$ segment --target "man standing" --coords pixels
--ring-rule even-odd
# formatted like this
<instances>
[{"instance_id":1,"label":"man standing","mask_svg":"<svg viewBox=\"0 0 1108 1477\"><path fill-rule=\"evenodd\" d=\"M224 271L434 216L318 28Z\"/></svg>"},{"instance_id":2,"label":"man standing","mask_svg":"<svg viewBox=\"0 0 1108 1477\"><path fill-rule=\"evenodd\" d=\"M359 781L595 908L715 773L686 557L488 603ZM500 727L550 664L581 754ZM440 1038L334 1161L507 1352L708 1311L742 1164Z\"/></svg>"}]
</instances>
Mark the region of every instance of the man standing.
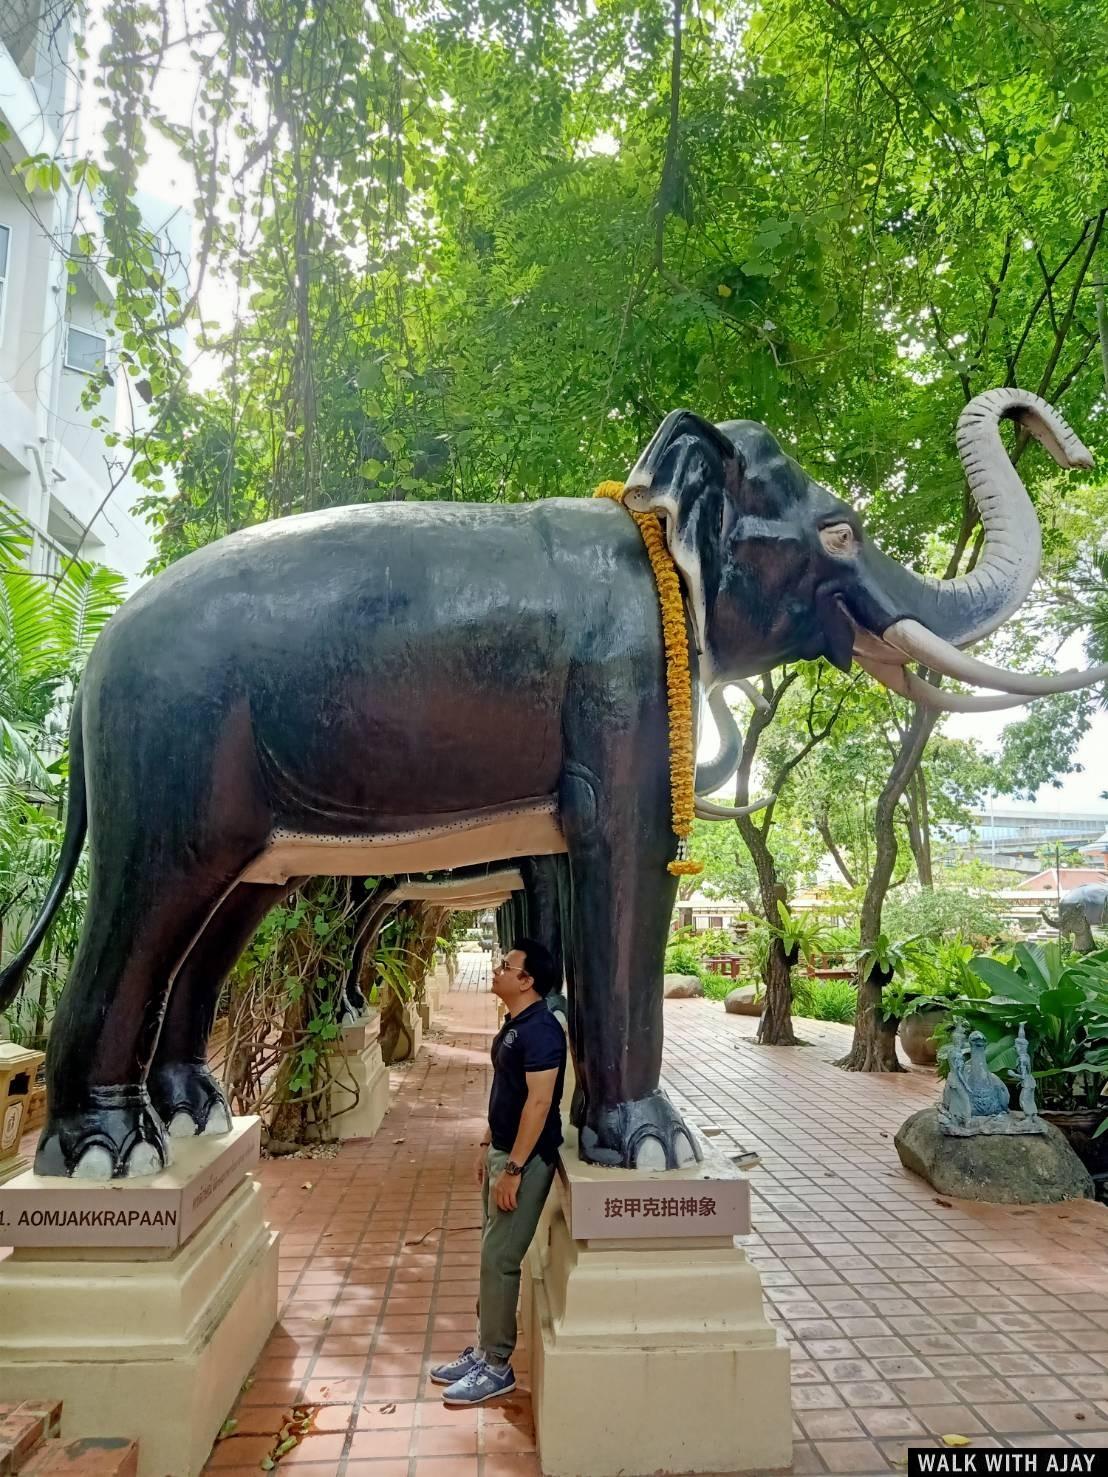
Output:
<instances>
[{"instance_id":1,"label":"man standing","mask_svg":"<svg viewBox=\"0 0 1108 1477\"><path fill-rule=\"evenodd\" d=\"M483 1192L484 1214L480 1273L479 1346L467 1348L456 1361L431 1369L432 1382L445 1386L444 1404L469 1407L508 1393L516 1387L510 1360L516 1344L516 1316L522 1261L533 1237L554 1178L557 1153L562 1141L560 1110L566 1063L566 1039L559 1019L547 1008L545 996L561 987L550 952L532 940L519 937L492 976L492 988L509 1014L492 1045L493 1078L486 1135L482 1141L475 1174Z\"/></svg>"}]
</instances>

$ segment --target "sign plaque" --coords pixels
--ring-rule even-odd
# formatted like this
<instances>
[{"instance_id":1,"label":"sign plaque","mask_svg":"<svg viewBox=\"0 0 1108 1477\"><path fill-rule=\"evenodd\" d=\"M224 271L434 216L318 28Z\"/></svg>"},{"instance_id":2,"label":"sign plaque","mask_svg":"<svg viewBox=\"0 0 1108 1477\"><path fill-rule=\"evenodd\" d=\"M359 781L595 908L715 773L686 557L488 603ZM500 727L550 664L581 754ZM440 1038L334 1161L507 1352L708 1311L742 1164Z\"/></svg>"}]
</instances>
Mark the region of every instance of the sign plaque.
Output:
<instances>
[{"instance_id":1,"label":"sign plaque","mask_svg":"<svg viewBox=\"0 0 1108 1477\"><path fill-rule=\"evenodd\" d=\"M260 1121L252 1117L235 1119L229 1135L170 1140L174 1162L158 1175L127 1180L98 1181L23 1173L0 1187L0 1247L175 1248L186 1242L241 1183L260 1156Z\"/></svg>"}]
</instances>

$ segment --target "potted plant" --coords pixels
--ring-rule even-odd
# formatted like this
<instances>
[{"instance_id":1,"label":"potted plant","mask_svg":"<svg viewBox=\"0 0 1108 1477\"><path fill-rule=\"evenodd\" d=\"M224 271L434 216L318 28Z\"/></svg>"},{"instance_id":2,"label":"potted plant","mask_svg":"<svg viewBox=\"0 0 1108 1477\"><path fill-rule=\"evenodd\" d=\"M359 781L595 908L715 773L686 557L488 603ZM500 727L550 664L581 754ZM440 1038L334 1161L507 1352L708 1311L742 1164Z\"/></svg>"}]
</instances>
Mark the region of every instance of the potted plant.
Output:
<instances>
[{"instance_id":1,"label":"potted plant","mask_svg":"<svg viewBox=\"0 0 1108 1477\"><path fill-rule=\"evenodd\" d=\"M1019 944L1007 960L982 955L971 960L971 968L990 990L989 998L961 1000L954 1008L968 1030L981 1029L987 1040L986 1058L992 1070L1014 1076L1017 1065L1015 1039L1021 1022L1025 1025L1041 1115L1061 1130L1093 1176L1108 1176L1108 1101L1103 1095L1108 1072L1108 949L1085 955L1072 955L1055 941L1045 945Z\"/></svg>"},{"instance_id":2,"label":"potted plant","mask_svg":"<svg viewBox=\"0 0 1108 1477\"><path fill-rule=\"evenodd\" d=\"M918 942L903 951L904 973L888 985L883 993L882 1004L887 1019L899 1018L899 1038L906 1055L914 1065L932 1066L936 1064L938 1044L935 1033L947 1022L952 1005L961 998L978 998L987 994L987 988L970 968L974 948L958 940L940 940L935 942Z\"/></svg>"}]
</instances>

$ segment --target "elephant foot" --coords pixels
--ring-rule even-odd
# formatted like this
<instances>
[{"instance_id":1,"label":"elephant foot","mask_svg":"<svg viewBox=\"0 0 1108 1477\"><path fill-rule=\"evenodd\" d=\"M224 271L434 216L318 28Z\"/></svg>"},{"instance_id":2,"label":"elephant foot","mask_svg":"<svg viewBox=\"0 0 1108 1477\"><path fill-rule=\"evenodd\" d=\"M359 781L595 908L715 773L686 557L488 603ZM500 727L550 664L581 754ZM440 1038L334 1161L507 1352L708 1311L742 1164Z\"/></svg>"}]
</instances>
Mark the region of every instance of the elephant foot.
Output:
<instances>
[{"instance_id":1,"label":"elephant foot","mask_svg":"<svg viewBox=\"0 0 1108 1477\"><path fill-rule=\"evenodd\" d=\"M231 1113L221 1086L207 1067L192 1063L175 1062L156 1064L151 1071L148 1084L154 1107L173 1138L188 1138L202 1135L215 1136L229 1133L232 1127Z\"/></svg>"},{"instance_id":2,"label":"elephant foot","mask_svg":"<svg viewBox=\"0 0 1108 1477\"><path fill-rule=\"evenodd\" d=\"M64 1176L103 1181L154 1175L169 1165L171 1156L163 1123L154 1111L145 1086L114 1086L88 1089L83 1110L50 1114L35 1156L35 1172L41 1175Z\"/></svg>"},{"instance_id":3,"label":"elephant foot","mask_svg":"<svg viewBox=\"0 0 1108 1477\"><path fill-rule=\"evenodd\" d=\"M581 1129L579 1141L582 1158L587 1162L604 1165L653 1170L677 1169L702 1158L692 1136L664 1093L658 1090L647 1097L605 1108L590 1109L591 1122Z\"/></svg>"}]
</instances>

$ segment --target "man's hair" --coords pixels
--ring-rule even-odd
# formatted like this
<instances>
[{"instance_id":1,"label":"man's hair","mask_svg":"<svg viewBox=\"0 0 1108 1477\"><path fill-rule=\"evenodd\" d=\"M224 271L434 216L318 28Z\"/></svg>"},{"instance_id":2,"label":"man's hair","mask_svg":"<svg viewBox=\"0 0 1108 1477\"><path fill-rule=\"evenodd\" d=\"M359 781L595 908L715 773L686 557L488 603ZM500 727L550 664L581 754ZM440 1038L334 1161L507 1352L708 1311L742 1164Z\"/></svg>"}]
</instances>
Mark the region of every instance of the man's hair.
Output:
<instances>
[{"instance_id":1,"label":"man's hair","mask_svg":"<svg viewBox=\"0 0 1108 1477\"><path fill-rule=\"evenodd\" d=\"M510 951L518 951L524 954L524 970L532 978L536 992L543 997L560 990L561 980L552 955L543 945L527 937L520 937L513 940Z\"/></svg>"}]
</instances>

